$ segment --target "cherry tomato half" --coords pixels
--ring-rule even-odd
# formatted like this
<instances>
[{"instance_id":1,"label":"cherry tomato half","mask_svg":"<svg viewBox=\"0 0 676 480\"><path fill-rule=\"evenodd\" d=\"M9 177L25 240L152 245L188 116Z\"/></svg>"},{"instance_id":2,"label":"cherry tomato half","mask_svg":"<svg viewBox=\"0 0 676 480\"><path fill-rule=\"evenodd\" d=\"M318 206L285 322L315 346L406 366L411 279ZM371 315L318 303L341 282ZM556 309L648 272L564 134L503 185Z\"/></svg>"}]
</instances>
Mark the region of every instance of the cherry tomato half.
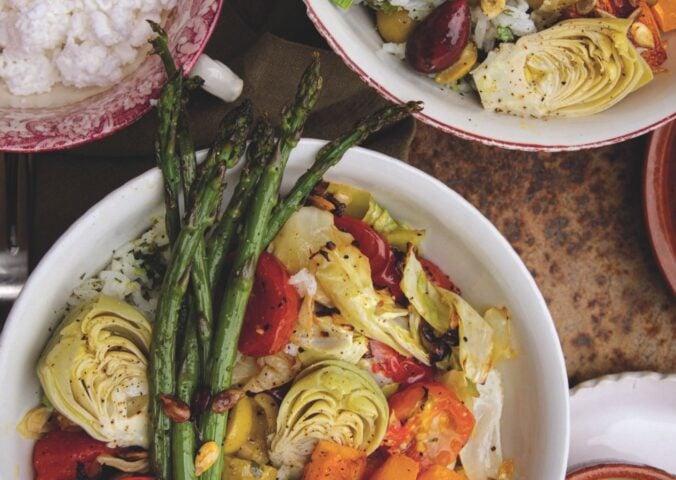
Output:
<instances>
[{"instance_id":1,"label":"cherry tomato half","mask_svg":"<svg viewBox=\"0 0 676 480\"><path fill-rule=\"evenodd\" d=\"M267 356L278 352L288 343L296 322L300 305L300 299L294 287L289 284L289 275L284 266L271 254L263 252L260 257L256 269L253 289L248 303L238 347L241 353L250 356Z\"/></svg>"},{"instance_id":2,"label":"cherry tomato half","mask_svg":"<svg viewBox=\"0 0 676 480\"><path fill-rule=\"evenodd\" d=\"M414 359L408 358L400 354L388 346L380 342L370 339L369 344L374 363L372 368L375 373L379 372L397 383L411 384L423 380L431 380L432 376L432 369Z\"/></svg>"},{"instance_id":3,"label":"cherry tomato half","mask_svg":"<svg viewBox=\"0 0 676 480\"><path fill-rule=\"evenodd\" d=\"M452 291L460 295L461 294L460 290L446 274L436 264L429 260L419 256L419 260L425 272L432 281L442 288Z\"/></svg>"},{"instance_id":4,"label":"cherry tomato half","mask_svg":"<svg viewBox=\"0 0 676 480\"><path fill-rule=\"evenodd\" d=\"M419 461L424 469L437 465L445 466L453 462L473 431L475 420L470 410L465 407L452 390L437 382L418 382L392 395L388 401L391 412L390 423L384 442L391 454L403 453Z\"/></svg>"},{"instance_id":5,"label":"cherry tomato half","mask_svg":"<svg viewBox=\"0 0 676 480\"><path fill-rule=\"evenodd\" d=\"M350 233L355 239L360 250L369 260L373 284L378 288L387 288L396 299L400 300L404 297L399 285L401 281L402 275L395 256L390 247L381 235L366 223L361 220L347 216L336 216L333 221L340 230Z\"/></svg>"},{"instance_id":6,"label":"cherry tomato half","mask_svg":"<svg viewBox=\"0 0 676 480\"><path fill-rule=\"evenodd\" d=\"M115 449L107 447L105 443L91 438L85 431L66 431L58 430L47 433L36 442L33 453L33 463L36 474L34 480L76 480L77 476L78 464L81 464L88 477L95 477L101 472L101 465L95 460L99 455L115 453Z\"/></svg>"}]
</instances>

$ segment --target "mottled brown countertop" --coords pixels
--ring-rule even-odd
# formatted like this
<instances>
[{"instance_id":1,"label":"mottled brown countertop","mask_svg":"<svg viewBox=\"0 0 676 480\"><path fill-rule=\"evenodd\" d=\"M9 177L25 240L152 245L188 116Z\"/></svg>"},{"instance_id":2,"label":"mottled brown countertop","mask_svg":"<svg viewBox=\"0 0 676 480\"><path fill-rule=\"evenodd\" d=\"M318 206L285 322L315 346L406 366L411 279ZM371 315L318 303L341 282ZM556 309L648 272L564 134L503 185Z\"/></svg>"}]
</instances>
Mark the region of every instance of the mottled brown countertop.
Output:
<instances>
[{"instance_id":1,"label":"mottled brown countertop","mask_svg":"<svg viewBox=\"0 0 676 480\"><path fill-rule=\"evenodd\" d=\"M676 372L676 302L661 275L650 246L642 211L642 177L647 136L612 146L578 152L554 153L535 153L510 151L466 141L419 124L409 160L411 164L442 180L472 203L497 226L510 242L532 273L547 302L561 339L571 385L601 375L625 371L649 370L663 372Z\"/></svg>"}]
</instances>

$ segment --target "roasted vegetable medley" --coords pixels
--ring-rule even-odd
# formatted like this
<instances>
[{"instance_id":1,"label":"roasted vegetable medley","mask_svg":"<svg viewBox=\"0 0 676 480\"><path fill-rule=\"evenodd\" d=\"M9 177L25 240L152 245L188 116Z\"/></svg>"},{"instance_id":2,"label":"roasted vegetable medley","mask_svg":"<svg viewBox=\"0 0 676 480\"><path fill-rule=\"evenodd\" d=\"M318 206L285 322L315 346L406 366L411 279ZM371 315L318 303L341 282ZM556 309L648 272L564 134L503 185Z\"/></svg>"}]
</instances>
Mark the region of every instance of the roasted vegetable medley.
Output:
<instances>
[{"instance_id":1,"label":"roasted vegetable medley","mask_svg":"<svg viewBox=\"0 0 676 480\"><path fill-rule=\"evenodd\" d=\"M388 107L359 122L354 129L320 149L314 163L285 197L278 194L284 168L322 87L318 56L304 73L295 98L282 113L281 125L274 129L264 117L254 121L252 105L245 101L226 116L212 148L198 167L186 117L186 92L199 82L176 71L161 30L153 43L170 75L159 102L158 161L164 177L165 217L138 239L116 250L110 265L73 292L70 310L53 332L36 367L44 393L42 405L28 412L18 430L36 440L33 455L36 480L120 479L136 480L207 479L459 480L510 479L514 465L502 455L500 432L503 396L502 381L496 365L514 356L509 313L501 306L480 313L467 302L449 275L424 253L424 230L397 220L371 193L358 187L323 180L324 174L347 150L375 132L420 109L418 102ZM225 171L241 160L244 164L232 198L223 199Z\"/></svg>"},{"instance_id":2,"label":"roasted vegetable medley","mask_svg":"<svg viewBox=\"0 0 676 480\"><path fill-rule=\"evenodd\" d=\"M676 4L670 0L331 0L339 6L346 9L354 3L362 3L374 12L376 27L384 42L383 51L398 55L418 72L433 77L437 83L462 93L477 92L484 108L494 112L533 117L569 117L589 115L606 110L653 79L653 75L662 72L667 56L663 33L676 28Z\"/></svg>"}]
</instances>

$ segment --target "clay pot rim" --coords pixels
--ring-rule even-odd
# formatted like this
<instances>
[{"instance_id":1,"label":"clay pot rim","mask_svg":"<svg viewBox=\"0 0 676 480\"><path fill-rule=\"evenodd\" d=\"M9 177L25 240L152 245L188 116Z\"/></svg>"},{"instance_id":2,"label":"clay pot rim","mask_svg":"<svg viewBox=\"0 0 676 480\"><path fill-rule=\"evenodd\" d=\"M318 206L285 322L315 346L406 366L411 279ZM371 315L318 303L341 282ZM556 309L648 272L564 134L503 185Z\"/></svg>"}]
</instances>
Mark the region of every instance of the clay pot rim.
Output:
<instances>
[{"instance_id":1,"label":"clay pot rim","mask_svg":"<svg viewBox=\"0 0 676 480\"><path fill-rule=\"evenodd\" d=\"M617 479L638 480L674 480L676 477L662 470L650 466L620 463L604 463L584 467L576 470L570 473L566 476L566 480L606 480Z\"/></svg>"}]
</instances>

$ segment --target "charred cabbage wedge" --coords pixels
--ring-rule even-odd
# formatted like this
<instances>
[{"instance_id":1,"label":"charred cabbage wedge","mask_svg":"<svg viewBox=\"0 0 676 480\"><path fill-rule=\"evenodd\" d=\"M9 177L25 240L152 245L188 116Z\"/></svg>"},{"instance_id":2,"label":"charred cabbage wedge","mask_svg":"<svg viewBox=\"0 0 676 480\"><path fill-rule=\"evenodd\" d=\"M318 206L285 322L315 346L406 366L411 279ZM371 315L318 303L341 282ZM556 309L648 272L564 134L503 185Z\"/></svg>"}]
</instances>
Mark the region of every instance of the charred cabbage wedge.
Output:
<instances>
[{"instance_id":1,"label":"charred cabbage wedge","mask_svg":"<svg viewBox=\"0 0 676 480\"><path fill-rule=\"evenodd\" d=\"M450 329L459 328L459 338L458 359L467 380L473 384L482 384L493 367L503 359L513 358L516 354L511 344L511 321L507 310L503 308L490 308L482 316L465 300L460 295L440 287L430 280L416 255L414 248L410 247L407 252L402 279L400 286L410 303L414 311L433 327L436 332L442 334Z\"/></svg>"},{"instance_id":2,"label":"charred cabbage wedge","mask_svg":"<svg viewBox=\"0 0 676 480\"><path fill-rule=\"evenodd\" d=\"M148 447L148 384L147 375L148 355L151 333L151 326L139 311L120 300L102 295L78 307L67 315L51 338L38 362L37 373L47 398L57 411L82 428L94 438L118 447L137 446Z\"/></svg>"},{"instance_id":3,"label":"charred cabbage wedge","mask_svg":"<svg viewBox=\"0 0 676 480\"><path fill-rule=\"evenodd\" d=\"M300 309L296 326L290 341L299 348L298 358L306 366L327 359L336 359L355 364L368 352L368 341L366 337L354 332L352 328L344 324L340 315L322 316L314 314L314 298L307 294Z\"/></svg>"},{"instance_id":4,"label":"charred cabbage wedge","mask_svg":"<svg viewBox=\"0 0 676 480\"><path fill-rule=\"evenodd\" d=\"M581 18L561 22L554 26L540 32L522 37L515 44L504 43L490 53L484 62L472 72L484 108L498 112L504 112L520 116L551 117L555 116L572 117L594 114L607 109L652 80L651 69L626 36L631 23L629 19Z\"/></svg>"},{"instance_id":5,"label":"charred cabbage wedge","mask_svg":"<svg viewBox=\"0 0 676 480\"><path fill-rule=\"evenodd\" d=\"M403 292L411 304L420 315L434 328L437 333L443 333L450 329L458 327L458 320L454 310L444 296L445 290L433 284L426 274L416 255L414 248L409 248L406 257L402 280L400 286Z\"/></svg>"},{"instance_id":6,"label":"charred cabbage wedge","mask_svg":"<svg viewBox=\"0 0 676 480\"><path fill-rule=\"evenodd\" d=\"M472 409L476 422L472 436L460 452L460 458L466 474L471 480L487 480L500 477L499 472L503 461L500 434L500 423L503 407L503 389L500 375L497 370L492 370L487 377L485 383L477 386L478 397L474 399Z\"/></svg>"},{"instance_id":7,"label":"charred cabbage wedge","mask_svg":"<svg viewBox=\"0 0 676 480\"><path fill-rule=\"evenodd\" d=\"M319 286L339 310L344 323L350 325L360 334L383 343L405 356L414 358L429 366L429 357L418 338L411 333L409 326L409 313L407 309L397 306L389 294L374 290L369 261L355 246L347 245L330 249L324 249L312 258L315 275Z\"/></svg>"},{"instance_id":8,"label":"charred cabbage wedge","mask_svg":"<svg viewBox=\"0 0 676 480\"><path fill-rule=\"evenodd\" d=\"M290 274L294 274L309 265L311 257L329 242L342 246L351 244L353 240L352 236L337 229L334 225L333 216L330 212L313 207L302 207L290 216L272 243L271 252L286 268Z\"/></svg>"},{"instance_id":9,"label":"charred cabbage wedge","mask_svg":"<svg viewBox=\"0 0 676 480\"><path fill-rule=\"evenodd\" d=\"M277 419L277 429L271 443L271 459L274 465L280 468L292 478L298 479L318 440L326 440L352 447L370 454L381 444L388 425L389 408L385 397L372 377L366 372L351 364L336 360L327 360L312 365L301 372L282 402Z\"/></svg>"}]
</instances>

